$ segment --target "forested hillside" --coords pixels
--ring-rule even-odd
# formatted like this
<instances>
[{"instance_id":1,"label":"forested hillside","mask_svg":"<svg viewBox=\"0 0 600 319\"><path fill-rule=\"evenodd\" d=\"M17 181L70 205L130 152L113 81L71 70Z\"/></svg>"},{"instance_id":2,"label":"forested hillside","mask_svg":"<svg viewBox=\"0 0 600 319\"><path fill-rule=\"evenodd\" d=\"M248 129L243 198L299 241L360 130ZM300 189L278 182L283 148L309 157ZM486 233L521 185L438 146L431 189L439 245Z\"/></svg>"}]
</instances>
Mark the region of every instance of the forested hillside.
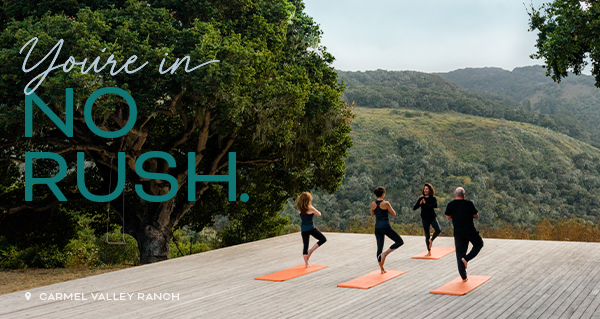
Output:
<instances>
[{"instance_id":1,"label":"forested hillside","mask_svg":"<svg viewBox=\"0 0 600 319\"><path fill-rule=\"evenodd\" d=\"M527 66L509 71L497 68L474 68L462 69L446 73L435 73L439 76L458 85L462 88L478 96L496 100L508 105L527 111L531 111L561 117L567 119L589 133L589 142L596 146L600 146L600 90L594 86L595 81L592 76L583 75L577 76L571 75L563 79L560 84L555 83L545 75L546 70L540 66Z\"/></svg>"},{"instance_id":2,"label":"forested hillside","mask_svg":"<svg viewBox=\"0 0 600 319\"><path fill-rule=\"evenodd\" d=\"M374 199L372 191L376 186L383 185L388 189L388 198L400 214L393 221L400 224L419 222L421 217L412 208L424 182L431 182L436 189L438 200L442 208L452 199L453 190L458 186L466 187L467 195L481 211L480 223L493 227L508 225L533 225L544 219L558 220L562 217L579 217L596 223L600 219L600 150L566 135L533 125L497 119L491 119L450 112L441 113L400 108L396 109L357 108L352 133L354 144L346 161L348 167L342 187L334 195L318 194L314 205L324 212L323 218L315 218L318 226L341 230L348 230L368 219L370 202ZM283 214L288 216L294 224L299 221L291 201Z\"/></svg>"},{"instance_id":3,"label":"forested hillside","mask_svg":"<svg viewBox=\"0 0 600 319\"><path fill-rule=\"evenodd\" d=\"M581 125L574 117L561 114L548 114L527 110L511 100L496 94L482 93L484 91L469 91L436 75L412 71L394 71L376 70L378 71L354 72L338 71L339 78L347 87L343 95L344 99L348 102L354 101L358 106L373 108L410 108L435 112L454 111L466 114L529 123L551 129L597 146L600 145L600 136L592 138L592 133Z\"/></svg>"}]
</instances>

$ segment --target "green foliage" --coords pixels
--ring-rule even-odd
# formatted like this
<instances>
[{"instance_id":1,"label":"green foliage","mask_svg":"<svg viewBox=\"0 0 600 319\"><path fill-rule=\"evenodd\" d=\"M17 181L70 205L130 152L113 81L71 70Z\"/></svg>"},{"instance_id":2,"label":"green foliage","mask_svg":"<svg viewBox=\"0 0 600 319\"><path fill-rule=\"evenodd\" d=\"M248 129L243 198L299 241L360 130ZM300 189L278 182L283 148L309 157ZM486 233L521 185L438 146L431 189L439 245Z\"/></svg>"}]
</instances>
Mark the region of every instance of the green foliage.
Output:
<instances>
[{"instance_id":1,"label":"green foliage","mask_svg":"<svg viewBox=\"0 0 600 319\"><path fill-rule=\"evenodd\" d=\"M264 239L270 237L281 235L288 222L288 220L278 215L261 218L256 218L256 213L248 213L247 210L245 215L243 211L236 219L229 221L228 225L221 230L219 234L222 238L223 245L227 246Z\"/></svg>"},{"instance_id":2,"label":"green foliage","mask_svg":"<svg viewBox=\"0 0 600 319\"><path fill-rule=\"evenodd\" d=\"M68 240L63 246L42 241L30 242L19 241L11 242L5 237L0 237L0 268L26 268L95 267L117 265L135 265L139 263L139 254L135 240L131 236L125 235L127 245L106 245L105 240L105 234L96 234L94 228L94 218L85 215L68 212L74 221L74 232L71 238L64 237ZM120 241L122 234L119 226L111 225L113 230L109 235L109 241ZM17 238L28 238L28 236L20 236ZM60 237L60 233L56 233L56 237Z\"/></svg>"},{"instance_id":3,"label":"green foliage","mask_svg":"<svg viewBox=\"0 0 600 319\"><path fill-rule=\"evenodd\" d=\"M338 188L344 175L344 159L352 142L349 136L352 112L340 98L343 89L331 64L334 58L319 43L321 33L316 23L305 13L303 1L236 0L224 2L219 0L95 1L66 0L54 3L3 1L2 12L0 64L4 65L0 78L0 113L0 154L3 160L22 160L25 151L59 152L66 158L69 168L75 168L75 151L84 152L90 164L86 169L86 178L94 194L106 194L111 180L116 180L114 160L118 151L125 151L130 161L149 151L164 151L174 156L178 167L170 167L160 160L148 160L143 167L146 171L174 175L179 181L177 198L160 203L132 200L134 185L140 185L151 195L164 195L172 187L164 181L140 178L132 169L132 162L126 167L126 209L121 208L122 196L111 203L111 213L126 220L125 231L140 243L141 263L167 259L170 235L178 224L194 223L200 229L211 224L213 213L229 217L232 235L223 234L226 243L235 243L280 233L285 222L276 216L286 199L306 189L317 188L332 192ZM74 88L75 136L67 139L38 108L34 108L34 139L13 132L23 132L24 102L23 90L28 82L49 66L49 59L26 75L22 70L24 55L19 53L22 46L34 36L40 39L27 65L40 60L62 38L65 42L57 63L62 63L69 56L90 62L99 56L103 64L112 54L120 66L133 54L149 65L134 74L110 75L110 66L98 73L83 74L77 67L66 73L61 70L51 72L35 93L57 114L64 115L65 88ZM83 121L83 104L91 93L102 87L118 87L130 92L138 107L136 125L125 137L115 140L93 136ZM201 209L211 205L214 193L223 196L223 184L199 183L195 202L187 200L187 152L196 153L196 175L228 174L227 152L237 152L239 190L250 195L249 203L218 203L219 211ZM94 104L93 119L105 131L117 131L128 117L128 106L118 96L104 96ZM191 57L191 67L210 60L221 60L187 74L181 67L175 74L159 75L158 68L164 57L168 67L185 56ZM13 212L24 205L18 191L0 193L0 210ZM42 186L34 190L36 209L50 210L54 197ZM71 175L58 186L68 198L82 198ZM56 167L52 161L39 161L34 166L37 175L48 176ZM17 179L1 185L22 191L22 180ZM186 214L192 215L188 221L181 221ZM161 246L158 253L148 247Z\"/></svg>"},{"instance_id":4,"label":"green foliage","mask_svg":"<svg viewBox=\"0 0 600 319\"><path fill-rule=\"evenodd\" d=\"M600 221L600 150L567 136L529 124L470 116L451 112L443 113L428 113L402 109L378 109L356 108L357 117L354 122L352 134L354 145L347 160L347 173L340 189L332 195L315 192L314 206L324 213L322 218L315 218L315 225L345 231L362 232L369 231L369 205L374 200L373 189L378 186L386 186L387 198L398 213L398 217L391 217L391 222L405 228L404 233L419 233L420 213L412 209L425 181L433 184L439 204L438 219L445 233L449 233L452 225L442 217L443 208L452 198L455 187L462 186L481 213L477 223L495 228L511 225L522 227L531 226L545 219L557 220L573 217L597 223ZM281 215L289 218L292 223L300 224L296 209L291 199Z\"/></svg>"},{"instance_id":5,"label":"green foliage","mask_svg":"<svg viewBox=\"0 0 600 319\"><path fill-rule=\"evenodd\" d=\"M508 71L497 68L470 68L457 70L446 73L435 73L439 76L473 93L486 98L498 101L507 105L524 110L547 114L555 118L559 117L576 126L580 133L569 135L598 147L600 146L600 98L600 91L595 88L595 81L593 77L585 75L565 78L559 83L553 82L550 78L546 77L544 68L540 66L528 66Z\"/></svg>"},{"instance_id":6,"label":"green foliage","mask_svg":"<svg viewBox=\"0 0 600 319\"><path fill-rule=\"evenodd\" d=\"M354 101L358 106L374 108L410 108L422 111L440 112L453 111L465 114L529 123L548 128L561 133L586 141L590 134L580 127L574 119L552 114L542 114L521 109L502 99L485 97L465 90L453 83L449 82L438 76L414 71L394 71L376 70L378 71L354 72L337 71L347 88L342 97L347 101Z\"/></svg>"},{"instance_id":7,"label":"green foliage","mask_svg":"<svg viewBox=\"0 0 600 319\"><path fill-rule=\"evenodd\" d=\"M215 230L211 228L205 228L201 231L197 232L187 226L184 226L174 232L170 250L170 258L174 258L198 253L207 251L221 247L222 241Z\"/></svg>"},{"instance_id":8,"label":"green foliage","mask_svg":"<svg viewBox=\"0 0 600 319\"><path fill-rule=\"evenodd\" d=\"M102 236L95 236L94 238L90 238L98 249L97 257L96 257L102 266L109 265L107 266L116 265L138 265L140 261L138 246L135 240L132 236L125 234L125 245L110 245L106 244L106 234ZM109 241L115 241L119 242L122 241L122 233L120 227L116 227L113 231L109 233Z\"/></svg>"},{"instance_id":9,"label":"green foliage","mask_svg":"<svg viewBox=\"0 0 600 319\"><path fill-rule=\"evenodd\" d=\"M57 209L51 212L36 212L31 210L27 210L12 214L5 212L0 212L0 234L2 234L4 245L14 247L18 251L22 252L28 256L22 257L27 259L28 263L35 264L36 267L46 267L45 263L46 257L36 257L37 253L44 250L53 251L59 251L63 249L76 234L77 225L76 218L73 213L63 209ZM50 261L52 265L57 263L54 261Z\"/></svg>"},{"instance_id":10,"label":"green foliage","mask_svg":"<svg viewBox=\"0 0 600 319\"><path fill-rule=\"evenodd\" d=\"M20 249L16 246L8 244L0 237L0 268L16 269L33 267L36 268L49 268L64 267L64 255L58 247L54 246L48 246L38 245L30 246L24 249Z\"/></svg>"},{"instance_id":11,"label":"green foliage","mask_svg":"<svg viewBox=\"0 0 600 319\"><path fill-rule=\"evenodd\" d=\"M77 232L77 236L71 240L65 248L65 258L66 256L65 265L67 267L95 267L101 264L98 254L100 250L100 246L98 246L98 239L95 235L92 229L88 226L90 221L86 218L82 218L78 223L80 227Z\"/></svg>"},{"instance_id":12,"label":"green foliage","mask_svg":"<svg viewBox=\"0 0 600 319\"><path fill-rule=\"evenodd\" d=\"M588 1L586 10L582 8L582 4L577 0L555 0L544 4L539 8L532 7L528 13L530 18L529 23L529 31L536 31L538 38L536 44L537 52L530 56L535 59L544 59L547 75L557 82L568 76L569 70L578 76L588 63L587 58L591 60L592 68L591 72L595 77L596 86L600 88L600 36L597 31L600 21L597 17L600 13L600 4L596 1Z\"/></svg>"},{"instance_id":13,"label":"green foliage","mask_svg":"<svg viewBox=\"0 0 600 319\"><path fill-rule=\"evenodd\" d=\"M552 221L545 219L532 226L516 226L508 225L498 228L483 227L480 232L483 236L493 238L509 238L520 239L543 240L566 241L595 242L600 242L600 225L580 218L570 217L572 218L563 218L557 221Z\"/></svg>"}]
</instances>

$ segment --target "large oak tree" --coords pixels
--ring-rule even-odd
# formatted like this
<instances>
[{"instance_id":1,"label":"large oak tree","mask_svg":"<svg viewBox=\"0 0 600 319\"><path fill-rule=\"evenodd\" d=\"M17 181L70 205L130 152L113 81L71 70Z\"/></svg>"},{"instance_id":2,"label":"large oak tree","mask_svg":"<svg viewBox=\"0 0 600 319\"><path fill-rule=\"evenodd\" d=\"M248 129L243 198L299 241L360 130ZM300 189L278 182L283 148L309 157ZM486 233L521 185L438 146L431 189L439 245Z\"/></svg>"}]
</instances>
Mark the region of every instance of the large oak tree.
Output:
<instances>
[{"instance_id":1,"label":"large oak tree","mask_svg":"<svg viewBox=\"0 0 600 319\"><path fill-rule=\"evenodd\" d=\"M84 152L87 161L86 182L92 194L103 195L113 191L117 178L117 152L126 152L127 158L125 193L110 203L110 211L121 218L125 215L125 232L137 239L142 263L166 260L173 230L187 213L194 222L208 224L214 214L229 215L238 232L242 229L246 239L254 239L250 227L276 227L270 222L288 198L312 187L333 192L340 184L345 168L343 159L351 145L349 124L353 115L340 96L343 89L331 64L334 58L319 44L321 32L315 22L303 12L302 0L221 0L108 1L65 1L61 6L57 2L5 1L1 15L0 64L3 68L0 78L0 148L3 167L21 164L27 151L44 151L62 154L71 169L76 167L76 152ZM137 67L146 60L150 63L137 73L110 75L110 69L83 74L75 68L68 73L60 69L49 74L35 93L64 121L66 88L74 88L74 136L70 139L34 106L34 138L24 137L24 88L28 82L48 67L50 58L32 72L24 73L21 68L28 48L20 55L21 46L34 37L39 39L27 65L32 68L61 39L65 40L57 63L63 63L70 56L91 62L99 55L104 62L112 54L121 66L131 55L138 55ZM82 106L94 91L106 87L116 87L129 91L137 105L137 117L134 128L121 138L107 139L92 134L85 122ZM34 202L24 202L23 181L17 176L6 180L0 196L0 211L4 214L51 211L59 204L45 186L34 187ZM227 202L227 185L222 183L197 183L195 201L187 200L187 152L195 152L196 175L228 174L227 153L237 152L238 202ZM145 171L168 174L177 178L179 191L173 199L162 202L149 202L138 197L133 186L139 183L149 195L161 195L170 192L170 184L162 180L140 178L134 169L136 158L149 151L166 151L176 159L177 167L171 167L161 159L146 160ZM104 95L94 103L93 116L96 125L106 131L120 130L128 120L130 108L119 95ZM173 74L158 74L158 67L164 57L167 66L183 56L190 56L190 67L212 60L221 60L188 73L184 69L185 63ZM83 201L71 170L69 174L59 185L66 197L72 201ZM39 160L34 167L36 176L52 175L56 163ZM248 193L251 199L245 203L239 202L239 193Z\"/></svg>"}]
</instances>

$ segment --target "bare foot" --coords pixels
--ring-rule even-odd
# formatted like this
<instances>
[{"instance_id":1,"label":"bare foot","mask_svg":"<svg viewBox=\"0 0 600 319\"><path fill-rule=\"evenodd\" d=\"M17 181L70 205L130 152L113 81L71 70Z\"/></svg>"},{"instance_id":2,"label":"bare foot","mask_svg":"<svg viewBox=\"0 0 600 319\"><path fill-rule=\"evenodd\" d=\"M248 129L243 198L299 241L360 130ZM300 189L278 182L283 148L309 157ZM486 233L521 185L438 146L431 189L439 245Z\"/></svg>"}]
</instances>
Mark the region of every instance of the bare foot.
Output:
<instances>
[{"instance_id":1,"label":"bare foot","mask_svg":"<svg viewBox=\"0 0 600 319\"><path fill-rule=\"evenodd\" d=\"M381 269L381 274L385 274L386 272L383 266L383 262L379 262L379 265Z\"/></svg>"},{"instance_id":2,"label":"bare foot","mask_svg":"<svg viewBox=\"0 0 600 319\"><path fill-rule=\"evenodd\" d=\"M429 252L424 256L426 257L430 257L431 255L431 251L427 251Z\"/></svg>"},{"instance_id":3,"label":"bare foot","mask_svg":"<svg viewBox=\"0 0 600 319\"><path fill-rule=\"evenodd\" d=\"M465 267L465 269L467 269L467 265L469 263L463 258L462 257L462 261Z\"/></svg>"},{"instance_id":4,"label":"bare foot","mask_svg":"<svg viewBox=\"0 0 600 319\"><path fill-rule=\"evenodd\" d=\"M433 242L432 239L429 239L429 243L428 250L431 251Z\"/></svg>"},{"instance_id":5,"label":"bare foot","mask_svg":"<svg viewBox=\"0 0 600 319\"><path fill-rule=\"evenodd\" d=\"M379 265L381 269L381 274L387 273L386 272L383 265L384 265L387 254L385 252L381 254L380 254L378 259L380 259L379 264Z\"/></svg>"},{"instance_id":6,"label":"bare foot","mask_svg":"<svg viewBox=\"0 0 600 319\"><path fill-rule=\"evenodd\" d=\"M308 262L310 255L303 255L303 256L305 263L305 268L309 268L311 266L308 263Z\"/></svg>"},{"instance_id":7,"label":"bare foot","mask_svg":"<svg viewBox=\"0 0 600 319\"><path fill-rule=\"evenodd\" d=\"M467 282L468 280L468 278L464 279L463 278L462 282Z\"/></svg>"}]
</instances>

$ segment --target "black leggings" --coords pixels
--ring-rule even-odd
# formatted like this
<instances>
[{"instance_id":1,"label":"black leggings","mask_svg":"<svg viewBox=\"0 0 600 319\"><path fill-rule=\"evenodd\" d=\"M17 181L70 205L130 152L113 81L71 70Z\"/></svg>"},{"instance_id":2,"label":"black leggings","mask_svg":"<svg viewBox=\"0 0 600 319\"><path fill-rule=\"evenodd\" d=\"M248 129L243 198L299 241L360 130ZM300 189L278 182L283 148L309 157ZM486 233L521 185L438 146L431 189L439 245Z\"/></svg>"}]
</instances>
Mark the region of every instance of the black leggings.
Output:
<instances>
[{"instance_id":1,"label":"black leggings","mask_svg":"<svg viewBox=\"0 0 600 319\"><path fill-rule=\"evenodd\" d=\"M422 219L422 223L424 231L425 237L426 246L429 251L430 228L430 226L434 228L434 232L432 237L431 238L432 242L441 232L441 230L438 222L436 218L432 219Z\"/></svg>"},{"instance_id":2,"label":"black leggings","mask_svg":"<svg viewBox=\"0 0 600 319\"><path fill-rule=\"evenodd\" d=\"M375 233L377 244L377 259L380 263L381 259L381 255L383 250L385 235L391 239L395 242L390 248L390 249L394 250L398 248L403 245L403 241L401 237L390 227L383 228L375 228Z\"/></svg>"},{"instance_id":3,"label":"black leggings","mask_svg":"<svg viewBox=\"0 0 600 319\"><path fill-rule=\"evenodd\" d=\"M478 232L475 232L468 235L455 235L454 240L455 238L456 254L459 274L463 280L467 278L466 272L462 258L464 258L467 262L475 258L483 246L483 241ZM469 241L473 246L471 250L467 255L468 247Z\"/></svg>"},{"instance_id":4,"label":"black leggings","mask_svg":"<svg viewBox=\"0 0 600 319\"><path fill-rule=\"evenodd\" d=\"M322 246L327 240L324 235L315 228L311 229L313 230L306 231L302 231L301 233L303 242L303 255L308 255L309 238L311 235L318 240L317 244L318 246Z\"/></svg>"}]
</instances>

